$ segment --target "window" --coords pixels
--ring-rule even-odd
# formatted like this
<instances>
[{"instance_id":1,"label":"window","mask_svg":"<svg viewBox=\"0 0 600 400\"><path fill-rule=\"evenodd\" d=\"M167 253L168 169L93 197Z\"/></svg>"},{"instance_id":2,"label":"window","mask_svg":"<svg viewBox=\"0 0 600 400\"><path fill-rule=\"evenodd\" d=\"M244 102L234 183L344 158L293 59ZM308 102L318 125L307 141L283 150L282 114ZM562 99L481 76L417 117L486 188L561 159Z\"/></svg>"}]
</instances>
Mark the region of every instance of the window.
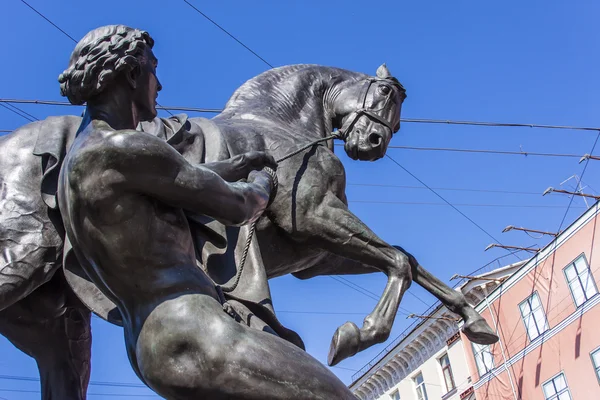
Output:
<instances>
[{"instance_id":1,"label":"window","mask_svg":"<svg viewBox=\"0 0 600 400\"><path fill-rule=\"evenodd\" d=\"M490 371L494 368L493 355L491 352L489 345L481 345L476 343L472 343L474 355L478 371L480 377L484 375Z\"/></svg>"},{"instance_id":2,"label":"window","mask_svg":"<svg viewBox=\"0 0 600 400\"><path fill-rule=\"evenodd\" d=\"M447 352L446 352L439 360L440 365L442 369L442 373L445 381L446 389L448 392L454 389L455 385L451 367Z\"/></svg>"},{"instance_id":3,"label":"window","mask_svg":"<svg viewBox=\"0 0 600 400\"><path fill-rule=\"evenodd\" d=\"M428 400L425 384L422 373L419 373L413 380L414 382L418 400Z\"/></svg>"},{"instance_id":4,"label":"window","mask_svg":"<svg viewBox=\"0 0 600 400\"><path fill-rule=\"evenodd\" d=\"M584 255L581 255L572 263L567 266L564 270L566 278L570 288L571 293L575 303L576 307L578 307L584 303L597 293L597 289L592 275L591 275L589 266Z\"/></svg>"},{"instance_id":5,"label":"window","mask_svg":"<svg viewBox=\"0 0 600 400\"><path fill-rule=\"evenodd\" d=\"M398 390L397 390L393 392L390 396L391 399L394 400L400 400L400 395Z\"/></svg>"},{"instance_id":6,"label":"window","mask_svg":"<svg viewBox=\"0 0 600 400\"><path fill-rule=\"evenodd\" d=\"M600 348L599 348L595 350L590 354L592 361L592 363L596 373L596 375L600 383Z\"/></svg>"},{"instance_id":7,"label":"window","mask_svg":"<svg viewBox=\"0 0 600 400\"><path fill-rule=\"evenodd\" d=\"M546 318L541 302L537 293L535 293L519 305L523 321L524 321L530 341L536 338L548 329L548 326Z\"/></svg>"},{"instance_id":8,"label":"window","mask_svg":"<svg viewBox=\"0 0 600 400\"><path fill-rule=\"evenodd\" d=\"M547 382L542 385L543 387L544 396L546 400L571 400L571 397L564 374L561 373L556 376Z\"/></svg>"}]
</instances>

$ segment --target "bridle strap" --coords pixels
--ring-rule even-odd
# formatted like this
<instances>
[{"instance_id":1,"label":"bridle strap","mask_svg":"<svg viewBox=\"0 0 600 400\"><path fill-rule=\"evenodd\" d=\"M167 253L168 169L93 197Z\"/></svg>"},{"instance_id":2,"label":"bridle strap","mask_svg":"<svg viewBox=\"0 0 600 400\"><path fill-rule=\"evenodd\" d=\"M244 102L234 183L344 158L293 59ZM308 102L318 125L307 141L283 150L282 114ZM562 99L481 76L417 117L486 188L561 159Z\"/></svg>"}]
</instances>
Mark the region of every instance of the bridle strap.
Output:
<instances>
[{"instance_id":1,"label":"bridle strap","mask_svg":"<svg viewBox=\"0 0 600 400\"><path fill-rule=\"evenodd\" d=\"M365 115L370 118L387 127L393 135L394 129L392 123L375 112L372 111L380 111L386 108L391 96L392 92L386 97L386 101L383 106L383 107L378 110L371 110L366 107L366 102L369 91L373 83L383 79L368 78L365 83L365 88L361 95L362 99L360 103L362 107L352 112L342 127L340 128L341 136L345 138L347 132L349 132L361 116Z\"/></svg>"}]
</instances>

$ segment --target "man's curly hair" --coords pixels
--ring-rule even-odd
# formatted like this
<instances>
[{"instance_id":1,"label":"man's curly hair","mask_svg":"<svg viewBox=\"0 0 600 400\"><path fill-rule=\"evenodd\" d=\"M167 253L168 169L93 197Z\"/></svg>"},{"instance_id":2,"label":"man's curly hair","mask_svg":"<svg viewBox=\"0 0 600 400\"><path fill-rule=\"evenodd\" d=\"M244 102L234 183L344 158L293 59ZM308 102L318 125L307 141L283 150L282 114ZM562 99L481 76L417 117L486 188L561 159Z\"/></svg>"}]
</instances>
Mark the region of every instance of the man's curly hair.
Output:
<instances>
[{"instance_id":1,"label":"man's curly hair","mask_svg":"<svg viewBox=\"0 0 600 400\"><path fill-rule=\"evenodd\" d=\"M147 45L150 49L154 46L154 41L147 32L122 25L109 25L92 30L83 38L79 41L71 55L69 66L63 73L59 75L60 91L62 96L66 96L72 104L80 105L102 92L121 72L131 70L140 65L139 56L143 55Z\"/></svg>"}]
</instances>

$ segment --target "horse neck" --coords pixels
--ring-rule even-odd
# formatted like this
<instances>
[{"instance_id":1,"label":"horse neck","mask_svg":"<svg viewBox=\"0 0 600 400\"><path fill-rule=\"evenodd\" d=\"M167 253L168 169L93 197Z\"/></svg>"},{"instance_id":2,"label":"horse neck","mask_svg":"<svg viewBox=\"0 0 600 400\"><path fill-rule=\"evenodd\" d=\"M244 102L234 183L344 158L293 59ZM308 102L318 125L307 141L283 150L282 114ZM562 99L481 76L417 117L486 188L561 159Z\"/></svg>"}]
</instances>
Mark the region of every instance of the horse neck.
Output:
<instances>
[{"instance_id":1,"label":"horse neck","mask_svg":"<svg viewBox=\"0 0 600 400\"><path fill-rule=\"evenodd\" d=\"M288 66L268 71L248 81L237 90L229 101L220 117L225 118L252 119L266 120L287 127L292 134L299 132L316 137L323 137L330 134L333 128L333 120L335 116L334 104L335 94L346 84L348 79L353 80L363 77L363 75L335 68L308 65L306 66Z\"/></svg>"}]
</instances>

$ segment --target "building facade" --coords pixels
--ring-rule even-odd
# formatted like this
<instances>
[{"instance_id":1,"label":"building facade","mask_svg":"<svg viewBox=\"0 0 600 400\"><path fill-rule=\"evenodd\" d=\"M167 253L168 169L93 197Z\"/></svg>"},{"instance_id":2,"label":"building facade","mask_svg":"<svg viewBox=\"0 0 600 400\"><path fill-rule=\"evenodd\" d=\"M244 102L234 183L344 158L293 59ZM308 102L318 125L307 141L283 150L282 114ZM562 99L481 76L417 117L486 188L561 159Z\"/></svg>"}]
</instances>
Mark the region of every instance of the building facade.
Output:
<instances>
[{"instance_id":1,"label":"building facade","mask_svg":"<svg viewBox=\"0 0 600 400\"><path fill-rule=\"evenodd\" d=\"M470 372L466 358L465 345L470 346L460 335L456 316L439 303L430 309L426 316L411 326L374 359L357 373L353 382L349 387L357 397L363 400L383 399L388 400L431 400L435 399L452 400L474 400L474 396ZM489 289L514 272L523 264L519 263L479 275L483 280L470 281L460 286L457 290L461 290L471 304L476 305L486 296L481 282Z\"/></svg>"},{"instance_id":2,"label":"building facade","mask_svg":"<svg viewBox=\"0 0 600 400\"><path fill-rule=\"evenodd\" d=\"M483 286L486 295L476 308L498 332L501 341L491 346L481 346L471 343L463 336L464 347L477 399L504 400L587 400L600 399L600 300L598 293L600 273L600 262L595 252L600 235L600 229L598 225L599 203L596 203L516 272L493 289Z\"/></svg>"}]
</instances>

